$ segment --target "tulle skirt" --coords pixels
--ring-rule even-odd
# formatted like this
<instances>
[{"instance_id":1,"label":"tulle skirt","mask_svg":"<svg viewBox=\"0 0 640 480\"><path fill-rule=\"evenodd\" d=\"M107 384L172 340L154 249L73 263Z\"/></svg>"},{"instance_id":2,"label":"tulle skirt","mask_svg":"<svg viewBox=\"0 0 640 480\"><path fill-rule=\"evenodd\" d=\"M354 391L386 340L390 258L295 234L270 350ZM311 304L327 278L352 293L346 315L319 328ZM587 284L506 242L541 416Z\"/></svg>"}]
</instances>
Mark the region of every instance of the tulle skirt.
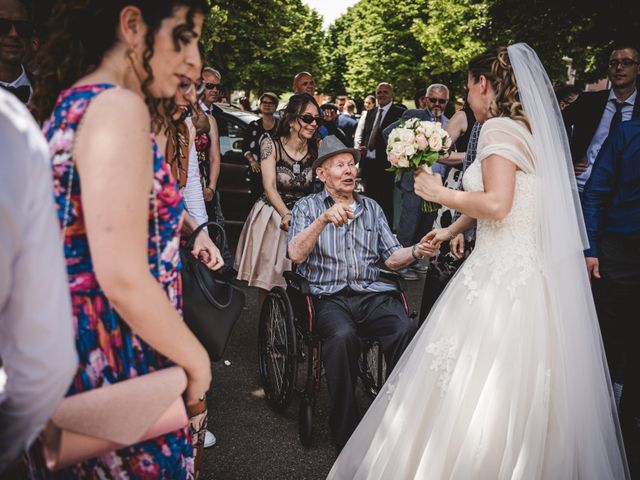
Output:
<instances>
[{"instance_id":1,"label":"tulle skirt","mask_svg":"<svg viewBox=\"0 0 640 480\"><path fill-rule=\"evenodd\" d=\"M497 282L495 266L471 260L483 252L475 250L450 283L335 463L328 479L426 479L495 480L500 479L597 480L629 478L598 327L591 298L556 299L542 270L534 267L525 276L521 267L501 271ZM566 311L556 308L557 300L567 307ZM576 282L576 278L555 280ZM587 278L578 277L579 284Z\"/></svg>"}]
</instances>

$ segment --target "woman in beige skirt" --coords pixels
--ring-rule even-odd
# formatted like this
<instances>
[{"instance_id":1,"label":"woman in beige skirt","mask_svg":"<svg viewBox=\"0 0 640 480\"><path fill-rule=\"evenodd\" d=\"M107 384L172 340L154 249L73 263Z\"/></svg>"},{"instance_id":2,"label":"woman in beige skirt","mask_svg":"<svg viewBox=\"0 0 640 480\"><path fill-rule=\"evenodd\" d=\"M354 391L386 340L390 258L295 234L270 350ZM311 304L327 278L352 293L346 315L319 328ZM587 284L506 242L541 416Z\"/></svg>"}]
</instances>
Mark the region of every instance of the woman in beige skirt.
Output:
<instances>
[{"instance_id":1,"label":"woman in beige skirt","mask_svg":"<svg viewBox=\"0 0 640 480\"><path fill-rule=\"evenodd\" d=\"M265 137L261 144L261 165L264 193L251 210L243 228L236 252L234 268L238 271L238 279L247 281L249 286L254 286L260 288L259 303L262 304L267 292L275 286L286 286L282 273L292 267L286 255L287 249L287 233L291 217L291 209L297 200L311 192L313 179L312 164L317 156L317 146L315 135L320 119L318 105L313 97L307 94L292 96L285 110L274 137Z\"/></svg>"}]
</instances>

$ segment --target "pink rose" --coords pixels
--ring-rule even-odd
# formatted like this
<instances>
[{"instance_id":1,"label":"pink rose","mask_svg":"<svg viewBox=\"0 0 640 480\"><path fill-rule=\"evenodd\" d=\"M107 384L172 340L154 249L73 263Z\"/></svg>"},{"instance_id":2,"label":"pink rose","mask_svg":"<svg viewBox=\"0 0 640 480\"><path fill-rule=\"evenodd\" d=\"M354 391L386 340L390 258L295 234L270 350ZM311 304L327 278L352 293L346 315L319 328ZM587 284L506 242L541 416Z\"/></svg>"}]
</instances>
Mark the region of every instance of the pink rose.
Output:
<instances>
[{"instance_id":1,"label":"pink rose","mask_svg":"<svg viewBox=\"0 0 640 480\"><path fill-rule=\"evenodd\" d=\"M398 158L395 154L391 153L388 153L388 160L392 165L397 167L398 165Z\"/></svg>"},{"instance_id":2,"label":"pink rose","mask_svg":"<svg viewBox=\"0 0 640 480\"><path fill-rule=\"evenodd\" d=\"M417 146L419 150L425 150L429 145L429 144L428 140L424 134L418 134L415 139L416 141Z\"/></svg>"}]
</instances>

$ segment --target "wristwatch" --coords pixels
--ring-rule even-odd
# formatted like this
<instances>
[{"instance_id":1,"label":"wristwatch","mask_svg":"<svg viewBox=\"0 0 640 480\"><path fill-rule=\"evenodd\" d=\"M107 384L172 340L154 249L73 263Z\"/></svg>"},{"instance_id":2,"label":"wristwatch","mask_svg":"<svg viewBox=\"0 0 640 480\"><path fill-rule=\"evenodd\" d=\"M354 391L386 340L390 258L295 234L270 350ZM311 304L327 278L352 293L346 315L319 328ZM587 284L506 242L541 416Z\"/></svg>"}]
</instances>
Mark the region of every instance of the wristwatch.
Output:
<instances>
[{"instance_id":1,"label":"wristwatch","mask_svg":"<svg viewBox=\"0 0 640 480\"><path fill-rule=\"evenodd\" d=\"M412 246L411 253L412 255L415 260L421 260L425 257L424 256L420 256L416 255L415 251L417 246L417 244L415 244Z\"/></svg>"}]
</instances>

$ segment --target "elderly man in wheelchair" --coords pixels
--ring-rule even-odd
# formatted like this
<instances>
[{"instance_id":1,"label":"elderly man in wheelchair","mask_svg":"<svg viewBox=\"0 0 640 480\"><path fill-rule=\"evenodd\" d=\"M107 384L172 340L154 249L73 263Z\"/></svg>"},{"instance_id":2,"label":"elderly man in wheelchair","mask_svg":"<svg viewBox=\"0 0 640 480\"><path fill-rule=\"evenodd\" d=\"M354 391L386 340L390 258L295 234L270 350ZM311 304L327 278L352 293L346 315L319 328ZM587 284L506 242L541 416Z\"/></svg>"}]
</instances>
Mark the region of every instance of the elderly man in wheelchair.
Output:
<instances>
[{"instance_id":1,"label":"elderly man in wheelchair","mask_svg":"<svg viewBox=\"0 0 640 480\"><path fill-rule=\"evenodd\" d=\"M355 192L357 165L360 155L357 150L346 148L335 136L328 136L321 144L318 158L312 166L325 188L322 192L304 197L293 208L289 233L288 255L297 266L297 273L307 280L315 309L314 330L322 340L322 354L330 399L330 426L337 449L342 448L358 424L359 414L356 402L356 383L359 371L358 362L361 352L361 337L376 337L384 353L388 372L393 368L410 342L416 330L414 322L408 317L406 306L400 301L395 285L380 281L379 263L383 262L387 269L395 271L417 261L425 256L433 256L439 247L430 244L424 239L412 247L402 248L392 233L381 208L376 202Z\"/></svg>"}]
</instances>

